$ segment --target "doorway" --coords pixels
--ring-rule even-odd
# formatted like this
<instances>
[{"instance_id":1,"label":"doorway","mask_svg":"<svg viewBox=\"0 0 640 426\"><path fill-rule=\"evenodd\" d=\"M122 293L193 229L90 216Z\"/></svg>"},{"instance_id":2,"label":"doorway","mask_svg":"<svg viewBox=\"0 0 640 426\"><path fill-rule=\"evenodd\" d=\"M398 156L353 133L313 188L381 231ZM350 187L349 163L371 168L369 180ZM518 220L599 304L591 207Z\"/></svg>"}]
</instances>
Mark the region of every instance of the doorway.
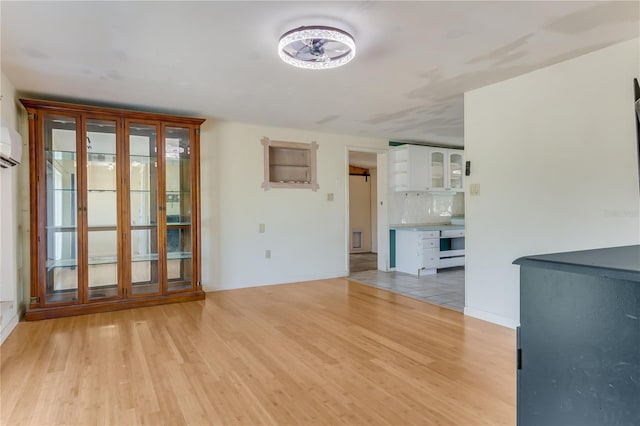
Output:
<instances>
[{"instance_id":1,"label":"doorway","mask_svg":"<svg viewBox=\"0 0 640 426\"><path fill-rule=\"evenodd\" d=\"M376 270L387 263L380 256L384 256L386 251L379 251L380 239L379 230L381 222L379 216L380 206L387 204L380 200L378 156L380 154L375 151L363 151L351 147L347 150L348 162L348 206L347 210L348 222L347 232L348 250L348 273Z\"/></svg>"}]
</instances>

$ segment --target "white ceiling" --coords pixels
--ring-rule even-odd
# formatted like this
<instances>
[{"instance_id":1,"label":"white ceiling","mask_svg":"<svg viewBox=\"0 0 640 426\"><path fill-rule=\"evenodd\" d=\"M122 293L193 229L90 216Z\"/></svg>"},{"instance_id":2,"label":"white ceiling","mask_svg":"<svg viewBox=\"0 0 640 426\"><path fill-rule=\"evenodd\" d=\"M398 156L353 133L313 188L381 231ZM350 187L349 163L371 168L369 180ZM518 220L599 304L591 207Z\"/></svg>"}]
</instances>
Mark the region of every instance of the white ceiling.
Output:
<instances>
[{"instance_id":1,"label":"white ceiling","mask_svg":"<svg viewBox=\"0 0 640 426\"><path fill-rule=\"evenodd\" d=\"M459 146L463 143L463 92L639 36L639 2L512 1L506 2L378 2L374 1L352 2L17 2L0 1L2 69L19 91L29 95L140 108L212 118L400 140L430 142ZM359 53L346 67L330 70L300 70L284 64L275 53L280 34L302 25L334 25L354 34Z\"/></svg>"}]
</instances>

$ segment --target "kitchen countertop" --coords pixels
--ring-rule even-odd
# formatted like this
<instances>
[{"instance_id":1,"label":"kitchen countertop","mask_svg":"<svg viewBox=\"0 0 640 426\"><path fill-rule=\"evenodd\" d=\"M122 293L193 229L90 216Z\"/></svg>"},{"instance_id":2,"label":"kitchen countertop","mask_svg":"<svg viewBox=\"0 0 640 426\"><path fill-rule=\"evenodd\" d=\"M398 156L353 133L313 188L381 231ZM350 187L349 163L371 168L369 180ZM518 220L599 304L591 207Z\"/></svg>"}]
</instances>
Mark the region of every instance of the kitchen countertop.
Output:
<instances>
[{"instance_id":1,"label":"kitchen countertop","mask_svg":"<svg viewBox=\"0 0 640 426\"><path fill-rule=\"evenodd\" d=\"M453 230L464 229L464 225L454 225L448 223L444 224L391 224L389 227L390 230L395 230L418 231L430 231L449 230Z\"/></svg>"}]
</instances>

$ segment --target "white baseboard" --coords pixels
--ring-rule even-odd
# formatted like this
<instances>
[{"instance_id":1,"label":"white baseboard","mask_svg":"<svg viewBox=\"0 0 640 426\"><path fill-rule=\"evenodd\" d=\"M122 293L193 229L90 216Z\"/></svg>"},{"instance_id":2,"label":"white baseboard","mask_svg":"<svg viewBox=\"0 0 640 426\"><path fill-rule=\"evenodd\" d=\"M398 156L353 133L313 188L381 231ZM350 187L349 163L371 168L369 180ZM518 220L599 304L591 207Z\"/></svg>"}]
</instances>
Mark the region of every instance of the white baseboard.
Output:
<instances>
[{"instance_id":1,"label":"white baseboard","mask_svg":"<svg viewBox=\"0 0 640 426\"><path fill-rule=\"evenodd\" d=\"M0 338L0 345L2 345L3 344L5 340L15 328L17 326L18 322L18 314L15 314L9 321L5 327L1 329Z\"/></svg>"},{"instance_id":2,"label":"white baseboard","mask_svg":"<svg viewBox=\"0 0 640 426\"><path fill-rule=\"evenodd\" d=\"M348 271L344 270L328 274L307 275L283 278L283 280L277 282L259 283L251 283L231 284L215 286L217 285L207 285L207 283L203 283L203 289L208 292L213 291L228 290L246 288L266 286L284 284L320 280L325 279L343 278L349 276Z\"/></svg>"},{"instance_id":3,"label":"white baseboard","mask_svg":"<svg viewBox=\"0 0 640 426\"><path fill-rule=\"evenodd\" d=\"M465 315L486 321L503 326L514 329L519 325L519 322L507 317L502 316L488 312L465 307L464 312Z\"/></svg>"}]
</instances>

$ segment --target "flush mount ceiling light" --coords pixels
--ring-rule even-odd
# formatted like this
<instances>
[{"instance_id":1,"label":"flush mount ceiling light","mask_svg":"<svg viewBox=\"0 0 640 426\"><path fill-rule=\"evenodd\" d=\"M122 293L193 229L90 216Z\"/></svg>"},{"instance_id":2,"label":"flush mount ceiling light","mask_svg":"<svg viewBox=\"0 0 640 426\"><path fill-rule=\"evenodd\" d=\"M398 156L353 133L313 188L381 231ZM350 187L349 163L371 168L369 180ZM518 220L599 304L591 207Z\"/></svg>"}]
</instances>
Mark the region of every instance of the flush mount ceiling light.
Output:
<instances>
[{"instance_id":1,"label":"flush mount ceiling light","mask_svg":"<svg viewBox=\"0 0 640 426\"><path fill-rule=\"evenodd\" d=\"M284 62L297 67L311 69L325 69L338 67L346 64L354 58L356 51L354 39L351 35L344 31L335 28L322 26L308 26L299 28L286 32L280 39L278 50L279 55Z\"/></svg>"}]
</instances>

